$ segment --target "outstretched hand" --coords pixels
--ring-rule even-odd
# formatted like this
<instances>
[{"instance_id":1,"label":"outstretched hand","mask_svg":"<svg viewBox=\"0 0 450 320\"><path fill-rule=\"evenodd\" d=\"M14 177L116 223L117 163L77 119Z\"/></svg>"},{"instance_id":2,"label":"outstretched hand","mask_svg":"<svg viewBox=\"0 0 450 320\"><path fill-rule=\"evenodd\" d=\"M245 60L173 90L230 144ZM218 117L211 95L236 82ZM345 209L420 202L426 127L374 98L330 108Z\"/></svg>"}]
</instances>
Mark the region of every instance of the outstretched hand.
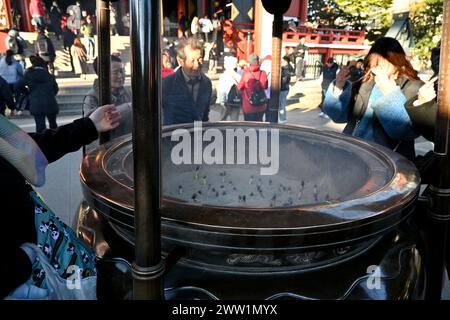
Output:
<instances>
[{"instance_id":1,"label":"outstretched hand","mask_svg":"<svg viewBox=\"0 0 450 320\"><path fill-rule=\"evenodd\" d=\"M88 116L93 122L96 128L99 133L108 131L114 129L118 127L120 123L121 116L114 105L110 104L111 105L105 105L98 108L92 113Z\"/></svg>"}]
</instances>

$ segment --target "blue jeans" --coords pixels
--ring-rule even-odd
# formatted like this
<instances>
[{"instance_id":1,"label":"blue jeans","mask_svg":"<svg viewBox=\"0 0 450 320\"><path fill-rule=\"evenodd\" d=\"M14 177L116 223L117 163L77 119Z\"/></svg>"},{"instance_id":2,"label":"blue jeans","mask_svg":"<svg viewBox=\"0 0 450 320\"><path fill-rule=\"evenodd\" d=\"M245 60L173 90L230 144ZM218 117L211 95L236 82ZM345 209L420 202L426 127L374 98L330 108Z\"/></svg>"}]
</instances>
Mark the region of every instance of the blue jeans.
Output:
<instances>
[{"instance_id":1,"label":"blue jeans","mask_svg":"<svg viewBox=\"0 0 450 320\"><path fill-rule=\"evenodd\" d=\"M285 122L286 120L286 106L287 96L289 92L289 90L285 90L287 91L280 91L280 97L279 116L279 121Z\"/></svg>"},{"instance_id":2,"label":"blue jeans","mask_svg":"<svg viewBox=\"0 0 450 320\"><path fill-rule=\"evenodd\" d=\"M85 37L87 41L87 53L89 57L94 58L95 56L95 42L94 37Z\"/></svg>"}]
</instances>

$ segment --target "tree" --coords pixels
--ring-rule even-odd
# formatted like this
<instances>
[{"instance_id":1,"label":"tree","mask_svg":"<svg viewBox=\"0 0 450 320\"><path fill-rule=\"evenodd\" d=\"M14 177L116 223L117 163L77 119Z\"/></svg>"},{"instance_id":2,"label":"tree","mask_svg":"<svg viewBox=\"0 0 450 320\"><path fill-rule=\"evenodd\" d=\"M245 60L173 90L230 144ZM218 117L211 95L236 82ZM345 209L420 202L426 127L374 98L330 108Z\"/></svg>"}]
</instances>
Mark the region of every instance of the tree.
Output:
<instances>
[{"instance_id":1,"label":"tree","mask_svg":"<svg viewBox=\"0 0 450 320\"><path fill-rule=\"evenodd\" d=\"M429 60L431 53L431 49L437 44L435 39L440 38L442 31L443 7L443 0L420 0L422 1L417 1L410 7L410 11L414 34L416 42L416 47L414 52L422 61Z\"/></svg>"},{"instance_id":2,"label":"tree","mask_svg":"<svg viewBox=\"0 0 450 320\"><path fill-rule=\"evenodd\" d=\"M355 29L364 30L368 31L367 39L374 40L381 35L385 34L392 22L392 15L389 9L391 8L393 0L334 0L344 14L343 21L346 24L351 26Z\"/></svg>"},{"instance_id":3,"label":"tree","mask_svg":"<svg viewBox=\"0 0 450 320\"><path fill-rule=\"evenodd\" d=\"M309 7L308 18L310 22L315 22L326 27L335 28L341 28L349 25L355 29L368 30L367 39L373 41L386 34L393 21L393 9L392 11L393 0L309 0ZM409 13L413 29L416 46L414 54L419 57L422 61L429 60L432 48L436 45L436 39L440 38L442 30L443 8L443 0L409 0Z\"/></svg>"},{"instance_id":4,"label":"tree","mask_svg":"<svg viewBox=\"0 0 450 320\"><path fill-rule=\"evenodd\" d=\"M320 0L322 1L309 0L309 13L308 17L309 21L314 22L330 27L341 27L350 26L357 30L368 30L369 34L368 39L372 38L377 34L381 34L387 30L392 20L392 16L388 10L392 4L392 0Z\"/></svg>"},{"instance_id":5,"label":"tree","mask_svg":"<svg viewBox=\"0 0 450 320\"><path fill-rule=\"evenodd\" d=\"M321 1L313 0L308 0L308 21L314 23L318 26L330 28L334 28L339 27L339 18L343 16L344 14L340 8L336 4L335 0L319 0Z\"/></svg>"}]
</instances>

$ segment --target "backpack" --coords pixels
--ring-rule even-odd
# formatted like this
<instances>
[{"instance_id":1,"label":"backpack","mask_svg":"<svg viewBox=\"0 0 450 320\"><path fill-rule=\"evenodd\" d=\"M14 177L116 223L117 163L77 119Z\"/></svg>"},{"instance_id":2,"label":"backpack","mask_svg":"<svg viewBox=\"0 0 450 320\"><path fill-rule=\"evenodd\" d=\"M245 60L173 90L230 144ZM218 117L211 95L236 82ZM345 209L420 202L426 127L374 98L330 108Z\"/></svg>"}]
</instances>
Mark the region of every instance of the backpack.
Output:
<instances>
[{"instance_id":1,"label":"backpack","mask_svg":"<svg viewBox=\"0 0 450 320\"><path fill-rule=\"evenodd\" d=\"M259 106L267 102L267 98L263 87L262 86L260 81L261 73L260 73L258 79L254 78L255 79L250 79L248 83L251 91L247 96L248 96L248 101L251 105L255 106ZM251 82L250 81L250 80L255 80Z\"/></svg>"},{"instance_id":2,"label":"backpack","mask_svg":"<svg viewBox=\"0 0 450 320\"><path fill-rule=\"evenodd\" d=\"M228 93L227 98L226 104L227 106L236 107L240 107L242 104L242 96L237 88L236 84L233 84Z\"/></svg>"},{"instance_id":3,"label":"backpack","mask_svg":"<svg viewBox=\"0 0 450 320\"><path fill-rule=\"evenodd\" d=\"M48 44L45 37L42 37L38 39L36 43L37 53L40 56L44 55L48 55Z\"/></svg>"}]
</instances>

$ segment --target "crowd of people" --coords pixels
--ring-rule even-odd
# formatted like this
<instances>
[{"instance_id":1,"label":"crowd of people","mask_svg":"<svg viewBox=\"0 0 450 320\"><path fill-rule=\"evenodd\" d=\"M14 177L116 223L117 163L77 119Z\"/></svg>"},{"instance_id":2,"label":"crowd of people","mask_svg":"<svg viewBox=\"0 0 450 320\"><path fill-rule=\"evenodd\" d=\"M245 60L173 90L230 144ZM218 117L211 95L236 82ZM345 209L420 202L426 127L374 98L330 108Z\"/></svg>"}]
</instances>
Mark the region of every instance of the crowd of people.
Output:
<instances>
[{"instance_id":1,"label":"crowd of people","mask_svg":"<svg viewBox=\"0 0 450 320\"><path fill-rule=\"evenodd\" d=\"M22 115L26 109L34 116L36 123L36 131L41 133L45 128L45 117L48 118L50 128L56 128L56 117L59 112L55 97L58 91L55 75L57 75L55 68L56 50L61 49L65 50L70 58L70 68L74 75L86 79L87 74L91 73L89 63L94 61L96 54L95 49L96 17L82 8L79 1L69 6L65 10L61 9L57 1L53 1L51 6L48 10L43 0L31 0L29 4L29 10L36 33L36 40L31 48L28 48L26 56L25 51L29 45L21 36L19 31L15 26L10 30L5 40L6 51L0 61L0 114L5 115ZM111 35L118 35L117 19L114 6L110 3ZM122 17L122 32L129 32L129 13ZM49 33L53 33L58 41L56 43L49 37ZM29 58L31 66L25 65Z\"/></svg>"}]
</instances>

